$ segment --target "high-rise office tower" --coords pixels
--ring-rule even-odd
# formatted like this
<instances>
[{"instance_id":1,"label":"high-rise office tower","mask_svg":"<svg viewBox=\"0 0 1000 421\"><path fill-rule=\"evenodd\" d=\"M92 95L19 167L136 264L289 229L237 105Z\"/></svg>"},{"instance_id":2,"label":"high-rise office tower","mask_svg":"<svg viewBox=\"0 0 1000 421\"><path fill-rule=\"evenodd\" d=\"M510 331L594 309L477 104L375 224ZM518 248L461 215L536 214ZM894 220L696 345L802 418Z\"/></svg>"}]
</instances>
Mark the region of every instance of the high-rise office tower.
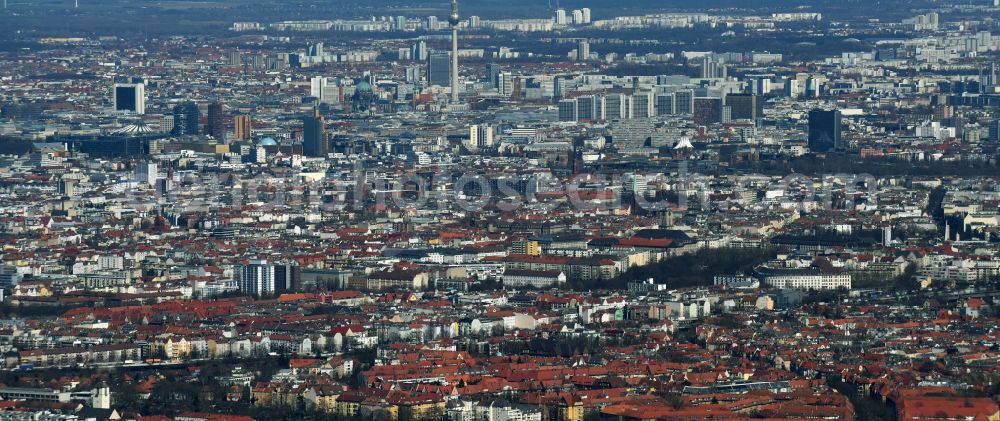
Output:
<instances>
[{"instance_id":1,"label":"high-rise office tower","mask_svg":"<svg viewBox=\"0 0 1000 421\"><path fill-rule=\"evenodd\" d=\"M474 125L470 127L470 149L474 149L487 148L493 145L493 126L482 124L484 125Z\"/></svg>"},{"instance_id":2,"label":"high-rise office tower","mask_svg":"<svg viewBox=\"0 0 1000 421\"><path fill-rule=\"evenodd\" d=\"M682 115L688 115L693 114L693 102L694 94L692 90L681 90L674 93L674 104L676 113Z\"/></svg>"},{"instance_id":3,"label":"high-rise office tower","mask_svg":"<svg viewBox=\"0 0 1000 421\"><path fill-rule=\"evenodd\" d=\"M417 41L410 47L411 55L411 59L417 61L423 61L427 59L428 53L428 49L425 41Z\"/></svg>"},{"instance_id":4,"label":"high-rise office tower","mask_svg":"<svg viewBox=\"0 0 1000 421\"><path fill-rule=\"evenodd\" d=\"M804 84L805 88L804 96L807 98L819 98L823 90L823 81L814 77L810 77L806 79Z\"/></svg>"},{"instance_id":5,"label":"high-rise office tower","mask_svg":"<svg viewBox=\"0 0 1000 421\"><path fill-rule=\"evenodd\" d=\"M452 12L449 17L449 21L452 31L451 76L451 98L452 102L458 102L459 98L458 85L458 74L459 70L458 65L458 28L459 22L458 5L457 0L452 0Z\"/></svg>"},{"instance_id":6,"label":"high-rise office tower","mask_svg":"<svg viewBox=\"0 0 1000 421\"><path fill-rule=\"evenodd\" d=\"M426 29L432 31L437 30L438 28L438 17L436 16L429 16L427 19L427 24Z\"/></svg>"},{"instance_id":7,"label":"high-rise office tower","mask_svg":"<svg viewBox=\"0 0 1000 421\"><path fill-rule=\"evenodd\" d=\"M792 78L785 80L784 89L784 93L786 96L794 98L799 96L802 91L802 81Z\"/></svg>"},{"instance_id":8,"label":"high-rise office tower","mask_svg":"<svg viewBox=\"0 0 1000 421\"><path fill-rule=\"evenodd\" d=\"M252 120L249 115L242 114L236 116L233 118L234 130L234 138L237 140L247 140L251 138Z\"/></svg>"},{"instance_id":9,"label":"high-rise office tower","mask_svg":"<svg viewBox=\"0 0 1000 421\"><path fill-rule=\"evenodd\" d=\"M486 68L486 78L492 88L499 89L499 76L502 69L500 65L496 63L489 63Z\"/></svg>"},{"instance_id":10,"label":"high-rise office tower","mask_svg":"<svg viewBox=\"0 0 1000 421\"><path fill-rule=\"evenodd\" d=\"M590 46L588 40L582 40L578 42L577 55L577 61L588 61L590 58Z\"/></svg>"},{"instance_id":11,"label":"high-rise office tower","mask_svg":"<svg viewBox=\"0 0 1000 421\"><path fill-rule=\"evenodd\" d=\"M987 133L989 142L995 144L1000 144L1000 120L993 120L988 123L988 128Z\"/></svg>"},{"instance_id":12,"label":"high-rise office tower","mask_svg":"<svg viewBox=\"0 0 1000 421\"><path fill-rule=\"evenodd\" d=\"M698 98L694 98L693 120L695 124L702 125L709 125L722 122L722 100L719 98L703 97Z\"/></svg>"},{"instance_id":13,"label":"high-rise office tower","mask_svg":"<svg viewBox=\"0 0 1000 421\"><path fill-rule=\"evenodd\" d=\"M323 93L328 83L328 79L320 76L310 78L310 96L315 98L322 103L323 97Z\"/></svg>"},{"instance_id":14,"label":"high-rise office tower","mask_svg":"<svg viewBox=\"0 0 1000 421\"><path fill-rule=\"evenodd\" d=\"M748 120L756 122L763 118L763 103L758 95L752 94L730 94L726 96L726 106L731 107L731 118L734 120Z\"/></svg>"},{"instance_id":15,"label":"high-rise office tower","mask_svg":"<svg viewBox=\"0 0 1000 421\"><path fill-rule=\"evenodd\" d=\"M595 99L594 121L606 121L606 100L604 96L596 96Z\"/></svg>"},{"instance_id":16,"label":"high-rise office tower","mask_svg":"<svg viewBox=\"0 0 1000 421\"><path fill-rule=\"evenodd\" d=\"M660 94L656 96L656 113L658 116L671 115L677 114L674 105L674 96L671 94Z\"/></svg>"},{"instance_id":17,"label":"high-rise office tower","mask_svg":"<svg viewBox=\"0 0 1000 421\"><path fill-rule=\"evenodd\" d=\"M604 97L604 118L607 120L618 120L628 118L628 114L629 110L626 106L628 103L626 96L622 94L609 94Z\"/></svg>"},{"instance_id":18,"label":"high-rise office tower","mask_svg":"<svg viewBox=\"0 0 1000 421\"><path fill-rule=\"evenodd\" d=\"M226 130L224 122L225 117L223 104L217 101L213 101L208 105L207 112L207 118L206 133L221 142L226 142Z\"/></svg>"},{"instance_id":19,"label":"high-rise office tower","mask_svg":"<svg viewBox=\"0 0 1000 421\"><path fill-rule=\"evenodd\" d=\"M728 124L728 123L732 122L732 107L726 105L722 105L721 109L720 118L720 122L724 124Z\"/></svg>"},{"instance_id":20,"label":"high-rise office tower","mask_svg":"<svg viewBox=\"0 0 1000 421\"><path fill-rule=\"evenodd\" d=\"M510 97L513 95L514 87L514 80L512 72L501 72L497 78L498 83L497 85L497 89L500 94L505 97Z\"/></svg>"},{"instance_id":21,"label":"high-rise office tower","mask_svg":"<svg viewBox=\"0 0 1000 421\"><path fill-rule=\"evenodd\" d=\"M191 101L188 101L181 104L176 105L173 110L174 118L174 123L171 135L196 135L201 132L199 128L200 112L197 104Z\"/></svg>"},{"instance_id":22,"label":"high-rise office tower","mask_svg":"<svg viewBox=\"0 0 1000 421\"><path fill-rule=\"evenodd\" d=\"M61 196L66 197L70 197L74 196L76 184L80 181L78 179L65 176L59 180L57 187L58 192Z\"/></svg>"},{"instance_id":23,"label":"high-rise office tower","mask_svg":"<svg viewBox=\"0 0 1000 421\"><path fill-rule=\"evenodd\" d=\"M301 283L301 276L300 267L293 262L291 263L282 263L274 264L274 284L275 292L279 293L287 291L298 291Z\"/></svg>"},{"instance_id":24,"label":"high-rise office tower","mask_svg":"<svg viewBox=\"0 0 1000 421\"><path fill-rule=\"evenodd\" d=\"M768 75L759 75L751 78L748 77L750 83L751 89L751 93L759 95L765 95L770 93L772 89L771 77Z\"/></svg>"},{"instance_id":25,"label":"high-rise office tower","mask_svg":"<svg viewBox=\"0 0 1000 421\"><path fill-rule=\"evenodd\" d=\"M558 111L559 121L567 122L576 121L577 119L577 100L573 99L566 99L558 101Z\"/></svg>"},{"instance_id":26,"label":"high-rise office tower","mask_svg":"<svg viewBox=\"0 0 1000 421\"><path fill-rule=\"evenodd\" d=\"M269 264L264 260L255 260L246 265L242 266L239 272L239 288L241 292L257 295L269 295L275 293L275 266Z\"/></svg>"},{"instance_id":27,"label":"high-rise office tower","mask_svg":"<svg viewBox=\"0 0 1000 421\"><path fill-rule=\"evenodd\" d=\"M419 65L415 65L411 66L407 66L405 69L405 79L406 83L417 85L421 82L421 74L422 70Z\"/></svg>"},{"instance_id":28,"label":"high-rise office tower","mask_svg":"<svg viewBox=\"0 0 1000 421\"><path fill-rule=\"evenodd\" d=\"M583 15L581 10L577 9L576 9L572 11L573 23L579 25L583 23Z\"/></svg>"},{"instance_id":29,"label":"high-rise office tower","mask_svg":"<svg viewBox=\"0 0 1000 421\"><path fill-rule=\"evenodd\" d=\"M174 126L174 117L173 113L163 115L160 119L159 126L159 132L164 133L172 133Z\"/></svg>"},{"instance_id":30,"label":"high-rise office tower","mask_svg":"<svg viewBox=\"0 0 1000 421\"><path fill-rule=\"evenodd\" d=\"M314 110L312 114L303 119L303 154L312 157L325 157L328 152L328 147L325 132L325 119L320 115L319 110Z\"/></svg>"},{"instance_id":31,"label":"high-rise office tower","mask_svg":"<svg viewBox=\"0 0 1000 421\"><path fill-rule=\"evenodd\" d=\"M809 112L808 119L808 141L809 149L813 152L827 152L843 148L841 137L841 114L839 110L828 110L814 109Z\"/></svg>"},{"instance_id":32,"label":"high-rise office tower","mask_svg":"<svg viewBox=\"0 0 1000 421\"><path fill-rule=\"evenodd\" d=\"M242 60L241 53L239 49L234 50L229 52L227 59L227 64L231 66L242 66Z\"/></svg>"},{"instance_id":33,"label":"high-rise office tower","mask_svg":"<svg viewBox=\"0 0 1000 421\"><path fill-rule=\"evenodd\" d=\"M143 83L116 83L114 86L113 99L115 111L136 114L145 114L145 96Z\"/></svg>"},{"instance_id":34,"label":"high-rise office tower","mask_svg":"<svg viewBox=\"0 0 1000 421\"><path fill-rule=\"evenodd\" d=\"M586 96L577 97L577 119L579 120L590 121L595 120L596 102L596 98L591 95Z\"/></svg>"},{"instance_id":35,"label":"high-rise office tower","mask_svg":"<svg viewBox=\"0 0 1000 421\"><path fill-rule=\"evenodd\" d=\"M940 121L950 119L954 117L954 107L950 105L935 105L933 108L933 113L934 121Z\"/></svg>"},{"instance_id":36,"label":"high-rise office tower","mask_svg":"<svg viewBox=\"0 0 1000 421\"><path fill-rule=\"evenodd\" d=\"M247 163L259 164L263 164L267 162L267 153L266 148L262 145L256 145L255 147L251 147L248 154L244 156L244 162Z\"/></svg>"},{"instance_id":37,"label":"high-rise office tower","mask_svg":"<svg viewBox=\"0 0 1000 421\"><path fill-rule=\"evenodd\" d=\"M155 184L158 176L158 166L156 162L144 162L137 165L135 171L135 177L137 182L147 184L151 186Z\"/></svg>"},{"instance_id":38,"label":"high-rise office tower","mask_svg":"<svg viewBox=\"0 0 1000 421\"><path fill-rule=\"evenodd\" d=\"M448 86L451 80L450 63L449 53L446 51L435 50L428 55L427 62L427 84L430 86Z\"/></svg>"},{"instance_id":39,"label":"high-rise office tower","mask_svg":"<svg viewBox=\"0 0 1000 421\"><path fill-rule=\"evenodd\" d=\"M589 8L583 8L581 9L582 21L581 23L586 24L590 24L591 22L591 9Z\"/></svg>"},{"instance_id":40,"label":"high-rise office tower","mask_svg":"<svg viewBox=\"0 0 1000 421\"><path fill-rule=\"evenodd\" d=\"M631 118L641 119L642 118L649 118L655 115L654 106L654 98L652 92L639 92L631 96Z\"/></svg>"}]
</instances>

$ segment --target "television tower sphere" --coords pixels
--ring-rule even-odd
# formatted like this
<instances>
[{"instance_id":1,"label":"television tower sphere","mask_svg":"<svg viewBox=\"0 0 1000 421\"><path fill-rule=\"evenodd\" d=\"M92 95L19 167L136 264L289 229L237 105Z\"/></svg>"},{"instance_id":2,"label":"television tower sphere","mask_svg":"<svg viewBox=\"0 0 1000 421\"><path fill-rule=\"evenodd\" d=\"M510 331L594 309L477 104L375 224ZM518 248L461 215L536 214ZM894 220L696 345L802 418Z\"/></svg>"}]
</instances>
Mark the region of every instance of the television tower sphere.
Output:
<instances>
[{"instance_id":1,"label":"television tower sphere","mask_svg":"<svg viewBox=\"0 0 1000 421\"><path fill-rule=\"evenodd\" d=\"M457 0L452 0L452 11L449 17L449 23L452 27L459 25L460 19L458 12L458 7Z\"/></svg>"}]
</instances>

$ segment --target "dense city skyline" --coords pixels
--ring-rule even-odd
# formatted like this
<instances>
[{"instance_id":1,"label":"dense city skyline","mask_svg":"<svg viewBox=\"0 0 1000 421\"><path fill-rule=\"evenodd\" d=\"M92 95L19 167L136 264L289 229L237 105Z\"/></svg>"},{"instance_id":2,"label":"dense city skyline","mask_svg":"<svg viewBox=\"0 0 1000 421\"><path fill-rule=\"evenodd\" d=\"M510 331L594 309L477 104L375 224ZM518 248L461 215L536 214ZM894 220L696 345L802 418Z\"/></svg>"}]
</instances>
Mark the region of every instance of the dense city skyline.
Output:
<instances>
[{"instance_id":1,"label":"dense city skyline","mask_svg":"<svg viewBox=\"0 0 1000 421\"><path fill-rule=\"evenodd\" d=\"M1000 420L1000 0L932 1L707 0L702 2L618 0L441 0L245 1L8 0L0 11L0 401L0 420L263 421L267 420L470 421L720 420Z\"/></svg>"}]
</instances>

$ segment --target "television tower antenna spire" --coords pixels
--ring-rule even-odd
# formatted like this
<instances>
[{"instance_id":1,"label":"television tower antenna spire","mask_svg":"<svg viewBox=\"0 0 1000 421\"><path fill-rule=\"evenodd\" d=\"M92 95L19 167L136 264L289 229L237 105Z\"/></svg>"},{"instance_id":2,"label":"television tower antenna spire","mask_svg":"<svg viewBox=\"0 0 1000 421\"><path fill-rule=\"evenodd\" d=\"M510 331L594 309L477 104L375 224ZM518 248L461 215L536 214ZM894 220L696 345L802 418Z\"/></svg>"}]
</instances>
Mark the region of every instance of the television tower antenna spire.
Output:
<instances>
[{"instance_id":1,"label":"television tower antenna spire","mask_svg":"<svg viewBox=\"0 0 1000 421\"><path fill-rule=\"evenodd\" d=\"M453 103L457 103L459 99L458 86L458 27L459 23L458 4L457 0L452 0L451 5L451 13L449 17L449 21L452 31L451 83L451 99Z\"/></svg>"}]
</instances>

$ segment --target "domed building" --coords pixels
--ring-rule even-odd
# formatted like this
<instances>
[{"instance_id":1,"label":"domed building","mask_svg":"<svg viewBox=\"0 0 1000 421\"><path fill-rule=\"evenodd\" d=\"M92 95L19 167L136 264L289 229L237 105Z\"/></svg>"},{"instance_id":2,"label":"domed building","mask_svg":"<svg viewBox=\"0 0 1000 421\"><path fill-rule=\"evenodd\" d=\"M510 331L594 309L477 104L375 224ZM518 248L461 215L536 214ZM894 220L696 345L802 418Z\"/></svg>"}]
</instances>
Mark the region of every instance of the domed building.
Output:
<instances>
[{"instance_id":1,"label":"domed building","mask_svg":"<svg viewBox=\"0 0 1000 421\"><path fill-rule=\"evenodd\" d=\"M361 80L357 83L355 91L355 95L367 93L373 93L374 91L373 87L367 80Z\"/></svg>"},{"instance_id":2,"label":"domed building","mask_svg":"<svg viewBox=\"0 0 1000 421\"><path fill-rule=\"evenodd\" d=\"M351 98L352 110L373 113L375 104L378 98L372 85L368 82L364 80L360 80L355 86L355 91Z\"/></svg>"}]
</instances>

